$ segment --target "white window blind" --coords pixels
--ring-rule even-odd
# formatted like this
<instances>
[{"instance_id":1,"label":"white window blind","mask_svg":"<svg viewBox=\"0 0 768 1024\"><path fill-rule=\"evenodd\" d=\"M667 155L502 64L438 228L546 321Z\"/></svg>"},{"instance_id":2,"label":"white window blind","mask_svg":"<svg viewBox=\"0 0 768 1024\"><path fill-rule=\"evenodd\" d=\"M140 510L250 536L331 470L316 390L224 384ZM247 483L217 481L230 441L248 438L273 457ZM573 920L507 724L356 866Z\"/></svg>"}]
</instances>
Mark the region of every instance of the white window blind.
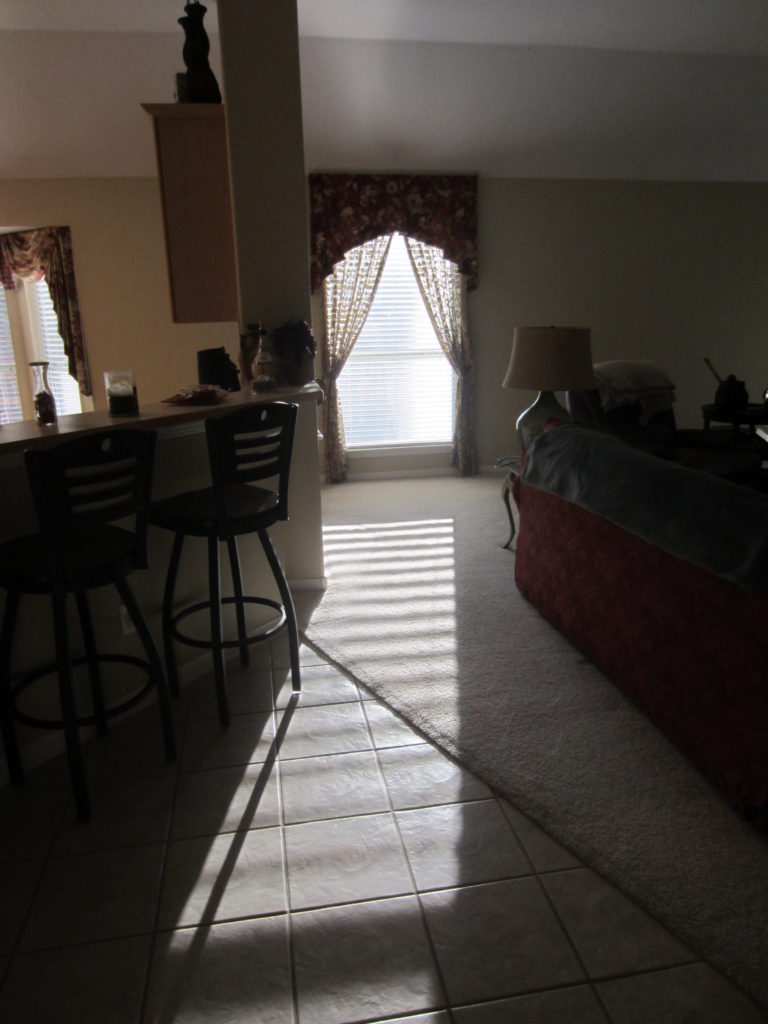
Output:
<instances>
[{"instance_id":1,"label":"white window blind","mask_svg":"<svg viewBox=\"0 0 768 1024\"><path fill-rule=\"evenodd\" d=\"M30 304L39 326L40 357L49 362L48 381L55 400L58 414L63 415L79 413L82 409L78 382L69 374L68 360L64 351L63 342L58 330L57 318L45 279L35 283L30 289Z\"/></svg>"},{"instance_id":2,"label":"white window blind","mask_svg":"<svg viewBox=\"0 0 768 1024\"><path fill-rule=\"evenodd\" d=\"M404 237L396 234L393 238L374 301L365 324L338 381L347 447L386 446L451 442L453 438L455 375L440 346L422 298L408 254Z\"/></svg>"},{"instance_id":3,"label":"white window blind","mask_svg":"<svg viewBox=\"0 0 768 1024\"><path fill-rule=\"evenodd\" d=\"M22 417L22 409L16 372L15 359L6 300L5 290L0 286L0 423L3 424L20 421Z\"/></svg>"}]
</instances>

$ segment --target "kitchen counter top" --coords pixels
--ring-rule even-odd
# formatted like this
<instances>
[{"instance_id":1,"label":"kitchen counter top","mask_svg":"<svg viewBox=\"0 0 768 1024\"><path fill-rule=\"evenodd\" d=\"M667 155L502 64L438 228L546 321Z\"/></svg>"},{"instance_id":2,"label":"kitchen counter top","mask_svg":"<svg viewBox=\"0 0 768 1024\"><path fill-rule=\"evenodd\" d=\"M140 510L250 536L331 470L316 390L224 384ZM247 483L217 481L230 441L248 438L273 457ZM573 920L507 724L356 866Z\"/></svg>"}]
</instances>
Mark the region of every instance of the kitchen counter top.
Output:
<instances>
[{"instance_id":1,"label":"kitchen counter top","mask_svg":"<svg viewBox=\"0 0 768 1024\"><path fill-rule=\"evenodd\" d=\"M60 440L83 434L109 429L162 429L200 422L207 418L223 414L244 403L267 401L310 402L320 403L323 396L322 390L315 382L299 387L283 387L268 391L251 393L248 389L228 394L223 400L213 404L179 405L164 402L140 407L138 415L113 417L103 410L59 417L57 424L52 426L40 426L33 419L0 426L0 457L20 453L26 449L45 447Z\"/></svg>"}]
</instances>

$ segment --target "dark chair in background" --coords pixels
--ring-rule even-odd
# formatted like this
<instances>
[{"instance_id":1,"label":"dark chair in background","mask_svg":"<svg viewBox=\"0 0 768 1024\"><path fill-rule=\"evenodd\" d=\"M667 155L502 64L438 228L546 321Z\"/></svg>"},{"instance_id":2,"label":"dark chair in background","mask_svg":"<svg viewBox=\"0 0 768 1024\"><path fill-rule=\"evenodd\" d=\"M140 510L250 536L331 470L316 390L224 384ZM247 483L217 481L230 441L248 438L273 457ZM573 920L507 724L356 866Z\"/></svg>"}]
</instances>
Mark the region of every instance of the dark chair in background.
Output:
<instances>
[{"instance_id":1,"label":"dark chair in background","mask_svg":"<svg viewBox=\"0 0 768 1024\"><path fill-rule=\"evenodd\" d=\"M269 527L288 518L287 494L297 405L277 402L246 405L235 412L209 418L205 424L212 485L153 503L150 522L175 534L164 593L163 614L166 665L171 693L178 693L179 687L173 641L212 651L220 724L229 724L224 652L228 649L239 648L241 664L247 665L249 645L266 640L285 627L288 633L293 691L300 690L298 626L290 590L268 532ZM174 594L185 536L206 538L208 550L208 599L179 610L174 609ZM248 534L257 534L278 588L280 602L264 597L244 595L236 538ZM181 632L178 627L182 620L207 609L210 623L210 636L201 639ZM227 544L234 594L221 597L219 543ZM247 631L244 611L249 604L261 605L275 613L264 624ZM234 605L237 625L237 639L223 639L222 605ZM272 480L270 490L253 483Z\"/></svg>"},{"instance_id":2,"label":"dark chair in background","mask_svg":"<svg viewBox=\"0 0 768 1024\"><path fill-rule=\"evenodd\" d=\"M41 728L63 730L77 813L82 820L91 814L79 736L79 727L92 724L103 734L109 718L135 705L154 687L157 691L167 759L175 760L176 752L170 705L161 659L126 578L136 569L146 568L146 540L156 435L148 431L110 430L67 441L45 450L26 451L25 462L40 531L0 544L0 584L7 592L0 644L0 719L10 779L15 785L24 781L14 721ZM51 596L56 662L42 666L11 686L11 654L21 594L47 594ZM87 596L89 590L113 584L135 627L146 657L98 652ZM61 719L45 719L23 713L16 705L21 691L55 671L58 675ZM104 664L129 664L147 672L147 683L136 693L116 705L105 707L100 666ZM66 605L70 593L76 598L85 655L72 657L68 633ZM78 712L73 682L73 666L88 666L92 707L88 713Z\"/></svg>"}]
</instances>

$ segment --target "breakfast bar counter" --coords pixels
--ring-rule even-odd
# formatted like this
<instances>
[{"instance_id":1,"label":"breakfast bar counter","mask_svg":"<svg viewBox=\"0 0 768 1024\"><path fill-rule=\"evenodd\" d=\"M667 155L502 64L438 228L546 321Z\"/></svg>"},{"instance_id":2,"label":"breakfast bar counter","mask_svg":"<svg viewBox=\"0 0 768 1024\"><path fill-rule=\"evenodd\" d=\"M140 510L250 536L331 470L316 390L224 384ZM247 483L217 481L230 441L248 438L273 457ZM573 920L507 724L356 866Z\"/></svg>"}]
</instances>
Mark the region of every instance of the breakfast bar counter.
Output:
<instances>
[{"instance_id":1,"label":"breakfast bar counter","mask_svg":"<svg viewBox=\"0 0 768 1024\"><path fill-rule=\"evenodd\" d=\"M276 530L276 540L288 579L296 587L321 590L324 585L320 499L320 474L317 439L317 407L323 392L316 383L253 393L246 391L227 393L220 402L200 404L161 403L140 407L139 415L112 417L105 410L60 417L56 425L44 427L31 420L0 426L0 484L3 489L3 500L0 504L0 537L6 539L33 529L31 498L27 488L22 454L25 449L43 447L77 435L109 429L150 429L158 431L153 497L158 498L209 484L209 475L203 422L208 417L222 415L244 403L264 401L284 401L298 404L299 410L293 453L289 491L289 521Z\"/></svg>"},{"instance_id":2,"label":"breakfast bar counter","mask_svg":"<svg viewBox=\"0 0 768 1024\"><path fill-rule=\"evenodd\" d=\"M323 392L315 383L303 386L264 392L230 393L214 404L182 405L163 403L141 407L136 416L110 417L106 410L61 417L54 427L41 427L32 420L0 427L0 539L8 539L35 531L36 523L23 460L23 450L50 445L64 439L112 428L158 430L152 498L161 498L210 484L204 422L207 417L223 415L245 403L265 401L293 401L299 406L294 443L288 495L288 521L277 523L270 533L292 590L321 590L325 587L323 555L318 448L317 407ZM13 651L14 676L39 664L52 656L50 600L29 595L22 601ZM172 537L165 531L149 527L149 570L133 574L131 584L157 642L161 638L160 611ZM105 649L118 649L137 640L125 629L113 588L104 588L92 603L98 636L105 637ZM190 537L185 568L178 581L178 590L186 603L204 599L207 591L207 566L205 542ZM239 546L244 579L253 581L256 591L269 596L273 581L257 539L243 536ZM182 679L197 671L194 649L186 648L188 664L180 664ZM71 644L76 654L82 645L73 613ZM222 589L232 585L222 560ZM21 737L22 744L39 742L39 730L35 736ZM30 749L32 762L39 760Z\"/></svg>"},{"instance_id":3,"label":"breakfast bar counter","mask_svg":"<svg viewBox=\"0 0 768 1024\"><path fill-rule=\"evenodd\" d=\"M223 414L240 404L261 401L283 401L301 404L308 403L316 406L322 399L322 391L316 383L297 387L281 387L268 391L252 393L248 391L227 393L221 401L192 404L165 402L140 407L137 415L112 416L105 410L58 417L57 425L41 426L31 419L0 426L0 458L26 449L44 447L75 435L108 429L135 428L160 430L197 422L202 430L202 421L210 416Z\"/></svg>"}]
</instances>

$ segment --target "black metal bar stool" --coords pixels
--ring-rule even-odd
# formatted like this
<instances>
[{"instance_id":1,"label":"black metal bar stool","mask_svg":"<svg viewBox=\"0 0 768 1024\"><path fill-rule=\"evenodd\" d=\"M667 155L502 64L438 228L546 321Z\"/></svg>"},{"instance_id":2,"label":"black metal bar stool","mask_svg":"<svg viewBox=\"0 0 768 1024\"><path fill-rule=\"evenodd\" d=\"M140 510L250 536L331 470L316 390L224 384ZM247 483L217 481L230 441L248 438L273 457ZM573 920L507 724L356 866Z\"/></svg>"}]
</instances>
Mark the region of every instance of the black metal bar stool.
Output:
<instances>
[{"instance_id":1,"label":"black metal bar stool","mask_svg":"<svg viewBox=\"0 0 768 1024\"><path fill-rule=\"evenodd\" d=\"M157 692L167 760L175 760L176 751L169 696L160 656L126 578L136 569L147 568L146 539L156 436L154 432L134 430L108 430L65 441L49 449L25 451L24 458L40 531L0 544L0 584L7 592L0 642L0 723L10 780L19 785L24 780L14 721L41 728L63 730L77 814L83 820L91 815L79 736L79 727L94 724L103 735L109 718L137 704L154 687ZM47 594L51 596L56 660L24 675L19 682L11 684L11 654L21 594ZM88 591L113 583L136 629L146 657L98 652L87 596ZM137 692L113 706L105 707L100 666L114 663L128 664L147 672L147 681ZM22 712L16 705L21 691L56 671L61 712L60 719L42 718ZM68 633L66 603L69 594L75 595L85 655L72 657ZM92 712L78 714L72 667L88 665Z\"/></svg>"},{"instance_id":2,"label":"black metal bar stool","mask_svg":"<svg viewBox=\"0 0 768 1024\"><path fill-rule=\"evenodd\" d=\"M172 694L180 692L173 641L212 651L219 718L222 725L229 725L224 653L227 649L239 648L241 665L249 664L249 645L267 640L283 628L287 629L290 649L292 689L300 691L299 644L297 621L290 590L267 529L288 517L287 493L292 449L298 407L294 404L274 402L249 404L233 412L209 418L205 424L212 485L152 503L150 522L175 533L163 602L163 626L167 676ZM174 593L185 536L207 538L209 599L174 611ZM244 594L237 545L239 535L257 534L278 588L280 600ZM207 610L210 626L209 635L201 639L179 631L179 623L196 613ZM234 595L221 597L219 543L227 544ZM271 609L274 615L248 632L244 613L249 603ZM223 638L221 605L234 605L237 627L237 639ZM254 485L255 481L272 481L271 489Z\"/></svg>"}]
</instances>

